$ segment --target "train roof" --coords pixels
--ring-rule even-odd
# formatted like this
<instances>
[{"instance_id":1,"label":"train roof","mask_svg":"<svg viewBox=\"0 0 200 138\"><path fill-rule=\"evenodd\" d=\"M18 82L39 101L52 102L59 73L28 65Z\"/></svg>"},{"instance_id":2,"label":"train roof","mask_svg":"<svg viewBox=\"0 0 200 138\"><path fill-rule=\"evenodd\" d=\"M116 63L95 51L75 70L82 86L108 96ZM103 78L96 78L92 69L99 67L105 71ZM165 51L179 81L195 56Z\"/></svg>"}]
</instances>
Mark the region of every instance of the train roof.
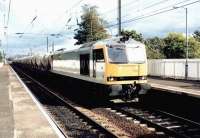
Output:
<instances>
[{"instance_id":1,"label":"train roof","mask_svg":"<svg viewBox=\"0 0 200 138\"><path fill-rule=\"evenodd\" d=\"M108 46L113 45L111 46L118 45L123 45L127 47L136 47L140 46L143 47L144 45L143 43L136 41L132 39L130 39L126 41L120 41L121 38L119 37L114 37L116 38L112 38L101 40L95 41L83 44L75 46L74 45L74 49L71 49L71 50L63 48L58 50L53 53L47 53L42 55L40 54L29 56L22 57L14 59L14 61L17 60L24 60L32 58L35 58L48 57L49 55L60 54L68 52L89 51L94 47L97 45L104 45Z\"/></svg>"},{"instance_id":2,"label":"train roof","mask_svg":"<svg viewBox=\"0 0 200 138\"><path fill-rule=\"evenodd\" d=\"M95 44L100 44L109 45L107 46L112 45L123 45L127 46L127 45L135 47L137 44L137 46L140 45L140 46L143 45L144 45L144 44L133 39L131 39L124 41L121 40L121 37L116 37L118 38L107 39L95 42L97 43Z\"/></svg>"},{"instance_id":3,"label":"train roof","mask_svg":"<svg viewBox=\"0 0 200 138\"><path fill-rule=\"evenodd\" d=\"M113 37L115 38L111 38L102 40L94 41L86 43L79 45L75 45L74 47L76 48L72 49L62 49L58 50L52 54L61 54L67 52L71 52L84 51L88 51L97 45L104 45L108 46L113 45L123 45L129 47L144 46L144 44L140 42L133 40L135 39L130 39L126 41L121 41L121 39L120 41L121 37Z\"/></svg>"},{"instance_id":4,"label":"train roof","mask_svg":"<svg viewBox=\"0 0 200 138\"><path fill-rule=\"evenodd\" d=\"M121 41L121 39L120 41L121 37L115 37L117 38L112 38L96 41L95 41L83 44L80 46L80 50L82 48L92 47L96 45L118 45L120 44L121 46L121 44L128 45L126 44L130 45L134 45L132 46L137 45L144 45L144 44L133 39L130 39L126 41Z\"/></svg>"}]
</instances>

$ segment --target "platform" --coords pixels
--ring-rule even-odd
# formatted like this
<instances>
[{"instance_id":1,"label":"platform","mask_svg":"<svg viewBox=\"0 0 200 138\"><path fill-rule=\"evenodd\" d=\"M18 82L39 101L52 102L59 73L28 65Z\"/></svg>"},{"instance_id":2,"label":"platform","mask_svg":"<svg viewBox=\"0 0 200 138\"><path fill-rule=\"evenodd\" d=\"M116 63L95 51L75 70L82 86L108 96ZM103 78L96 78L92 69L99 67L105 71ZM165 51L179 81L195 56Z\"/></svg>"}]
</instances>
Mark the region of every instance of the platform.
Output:
<instances>
[{"instance_id":1,"label":"platform","mask_svg":"<svg viewBox=\"0 0 200 138\"><path fill-rule=\"evenodd\" d=\"M165 92L169 92L178 94L191 96L194 97L200 98L200 81L196 81L182 80L178 80L165 78L155 77L148 77L148 83L151 85L152 89L160 90Z\"/></svg>"},{"instance_id":2,"label":"platform","mask_svg":"<svg viewBox=\"0 0 200 138\"><path fill-rule=\"evenodd\" d=\"M28 138L32 137L37 138L57 138L58 136L48 121L35 103L32 99L31 97L17 78L15 74L7 64L6 66L0 67L0 137L3 138Z\"/></svg>"}]
</instances>

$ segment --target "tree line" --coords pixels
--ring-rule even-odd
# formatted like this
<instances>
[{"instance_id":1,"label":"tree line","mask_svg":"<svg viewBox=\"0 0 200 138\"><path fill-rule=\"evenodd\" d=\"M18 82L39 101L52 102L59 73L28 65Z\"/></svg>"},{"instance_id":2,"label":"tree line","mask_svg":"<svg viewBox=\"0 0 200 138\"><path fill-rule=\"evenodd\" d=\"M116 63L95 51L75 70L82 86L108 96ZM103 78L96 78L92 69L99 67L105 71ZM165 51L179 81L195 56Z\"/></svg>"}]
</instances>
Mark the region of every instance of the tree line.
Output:
<instances>
[{"instance_id":1,"label":"tree line","mask_svg":"<svg viewBox=\"0 0 200 138\"><path fill-rule=\"evenodd\" d=\"M147 38L145 39L141 33L138 33L134 30L123 30L121 33L122 35L125 39L132 38L145 44L146 45L147 53L147 57L151 59L173 58L185 58L186 56L186 44L185 37L182 33L172 32L169 33L163 38L157 36L152 38ZM77 39L76 45L77 44L82 44L88 42L94 41L107 38L110 37L105 28L107 24L99 15L97 11L97 7L95 6L84 5L83 8L83 13L81 17L81 21L82 22L78 23L79 28L75 30L75 34L74 38ZM189 46L188 48L189 58L200 58L200 31L196 30L190 37L189 35L188 41Z\"/></svg>"},{"instance_id":2,"label":"tree line","mask_svg":"<svg viewBox=\"0 0 200 138\"><path fill-rule=\"evenodd\" d=\"M2 62L3 56L1 52L0 53L0 62Z\"/></svg>"},{"instance_id":3,"label":"tree line","mask_svg":"<svg viewBox=\"0 0 200 138\"><path fill-rule=\"evenodd\" d=\"M147 53L148 58L154 59L173 58L185 58L186 56L186 39L184 35L182 33L172 32L169 33L163 38L156 36L156 37L144 39L141 33L137 33L135 30L129 31L125 30L127 31L122 31L122 36L124 36L135 39L136 40L142 42L146 45ZM200 31L196 30L188 39L188 57L191 58L200 58Z\"/></svg>"}]
</instances>

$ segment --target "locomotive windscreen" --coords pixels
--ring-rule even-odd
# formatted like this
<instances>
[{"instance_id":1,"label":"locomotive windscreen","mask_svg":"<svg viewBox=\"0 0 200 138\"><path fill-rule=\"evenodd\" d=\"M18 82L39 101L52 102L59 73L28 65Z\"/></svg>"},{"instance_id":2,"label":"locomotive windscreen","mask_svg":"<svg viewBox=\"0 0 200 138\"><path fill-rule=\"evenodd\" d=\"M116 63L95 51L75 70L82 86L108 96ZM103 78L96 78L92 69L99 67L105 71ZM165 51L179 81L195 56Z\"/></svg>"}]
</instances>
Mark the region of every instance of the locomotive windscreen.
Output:
<instances>
[{"instance_id":1,"label":"locomotive windscreen","mask_svg":"<svg viewBox=\"0 0 200 138\"><path fill-rule=\"evenodd\" d=\"M108 48L109 62L111 63L115 63L124 64L128 63L127 55L126 54L126 50L124 46L109 46Z\"/></svg>"},{"instance_id":2,"label":"locomotive windscreen","mask_svg":"<svg viewBox=\"0 0 200 138\"><path fill-rule=\"evenodd\" d=\"M146 61L146 53L144 48L142 47L138 47L140 46L136 47L126 47L126 51L128 60L129 63L133 63L134 65L134 63L138 64L141 63L145 63Z\"/></svg>"},{"instance_id":3,"label":"locomotive windscreen","mask_svg":"<svg viewBox=\"0 0 200 138\"><path fill-rule=\"evenodd\" d=\"M134 64L141 63L145 63L146 61L146 56L145 49L141 47L137 46L139 47L126 47L123 45L116 45L114 46L108 46L108 51L109 61L110 63L121 64L125 64L130 63Z\"/></svg>"}]
</instances>

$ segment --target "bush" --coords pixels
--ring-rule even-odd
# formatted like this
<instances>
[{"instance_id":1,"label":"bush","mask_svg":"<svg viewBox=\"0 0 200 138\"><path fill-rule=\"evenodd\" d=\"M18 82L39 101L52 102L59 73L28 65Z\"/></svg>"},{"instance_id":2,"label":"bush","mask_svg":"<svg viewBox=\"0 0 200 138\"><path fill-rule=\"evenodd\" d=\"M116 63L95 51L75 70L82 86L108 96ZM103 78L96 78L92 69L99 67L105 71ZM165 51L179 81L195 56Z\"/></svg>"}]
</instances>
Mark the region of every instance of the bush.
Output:
<instances>
[{"instance_id":1,"label":"bush","mask_svg":"<svg viewBox=\"0 0 200 138\"><path fill-rule=\"evenodd\" d=\"M3 57L1 51L0 54L0 62L2 62Z\"/></svg>"}]
</instances>

